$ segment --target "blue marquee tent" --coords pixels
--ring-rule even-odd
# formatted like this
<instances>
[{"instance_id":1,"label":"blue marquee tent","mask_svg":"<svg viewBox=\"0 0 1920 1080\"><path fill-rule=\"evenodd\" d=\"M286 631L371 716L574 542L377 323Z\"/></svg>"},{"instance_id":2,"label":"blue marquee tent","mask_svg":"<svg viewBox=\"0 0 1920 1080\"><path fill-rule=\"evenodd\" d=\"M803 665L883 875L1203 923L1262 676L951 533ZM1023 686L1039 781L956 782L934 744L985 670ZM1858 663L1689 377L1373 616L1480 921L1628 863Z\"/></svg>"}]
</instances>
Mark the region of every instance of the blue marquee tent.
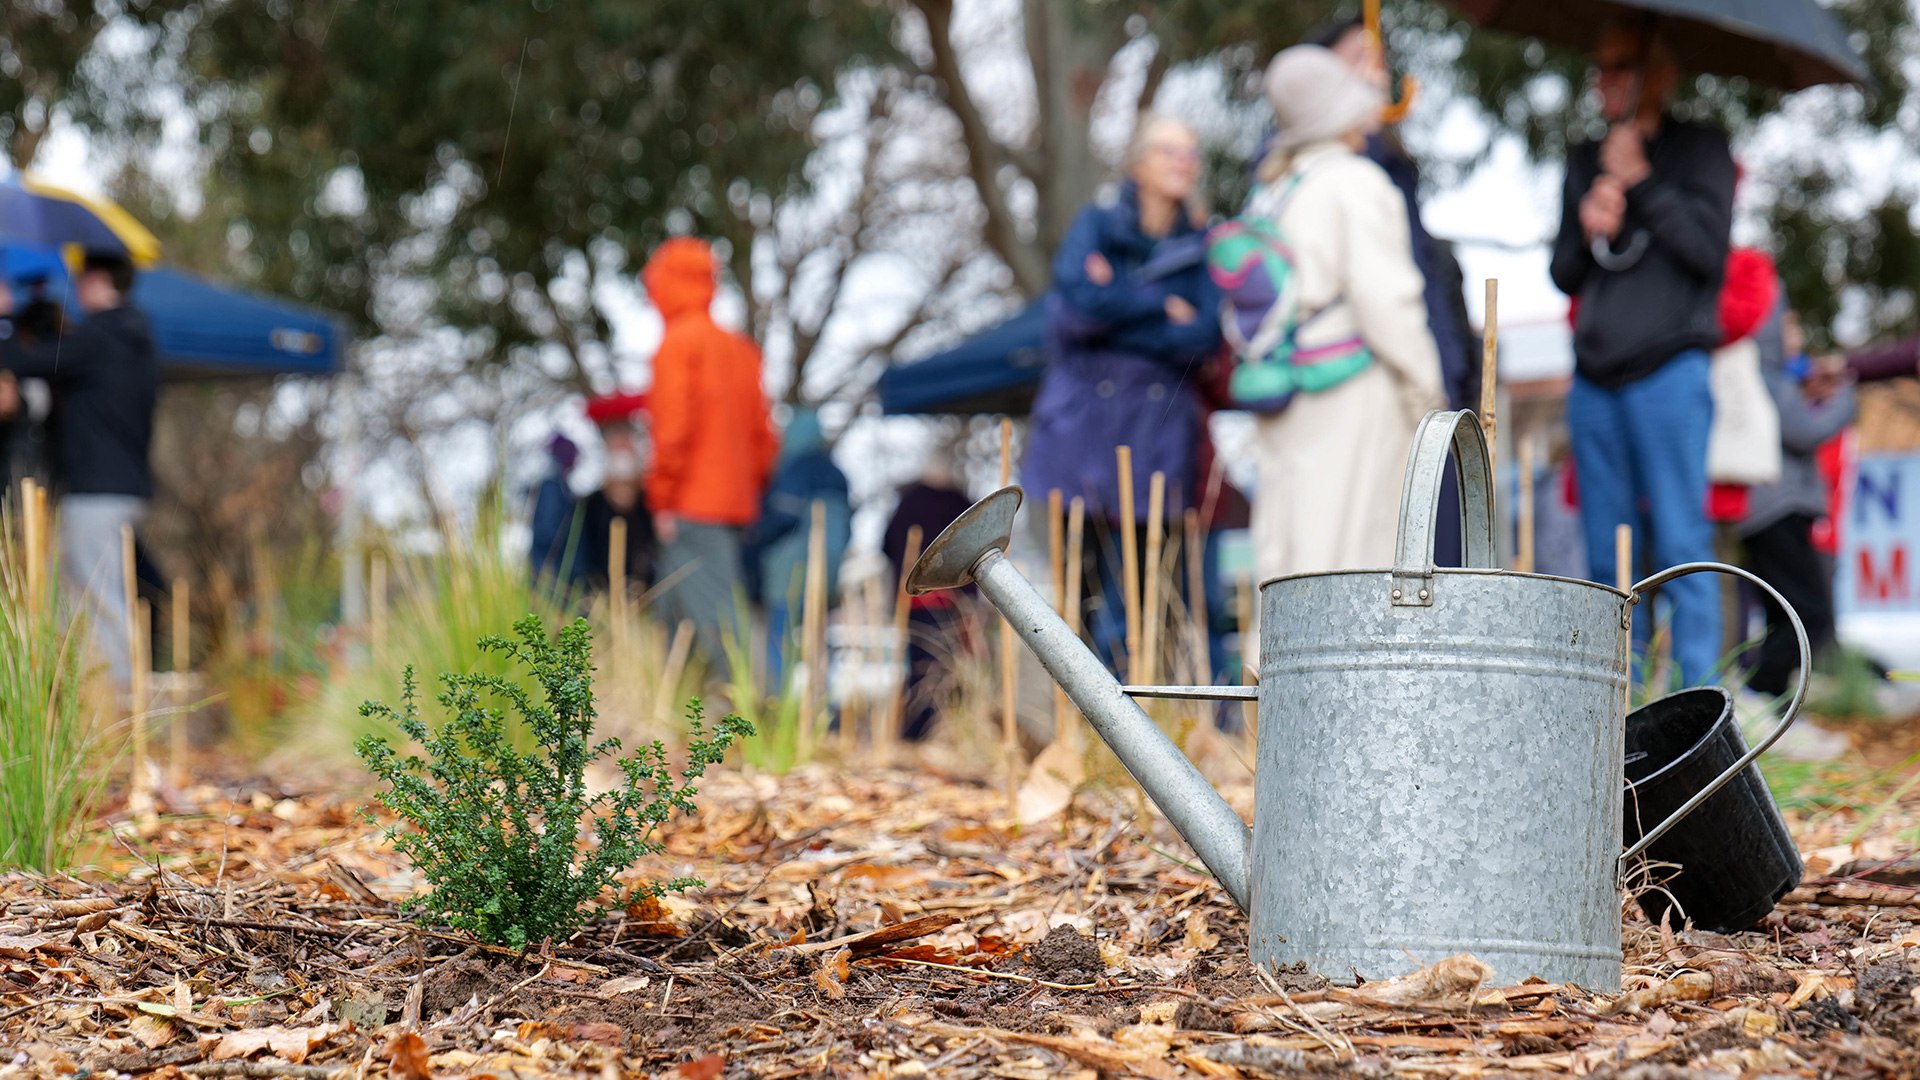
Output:
<instances>
[{"instance_id":1,"label":"blue marquee tent","mask_svg":"<svg viewBox=\"0 0 1920 1080\"><path fill-rule=\"evenodd\" d=\"M1022 413L1029 411L1047 360L1044 340L1047 323L1044 301L1036 301L1018 314L952 348L921 360L891 368L880 377L879 393L884 413L891 415L913 414Z\"/></svg>"},{"instance_id":2,"label":"blue marquee tent","mask_svg":"<svg viewBox=\"0 0 1920 1080\"><path fill-rule=\"evenodd\" d=\"M290 374L329 375L339 370L347 336L335 318L326 312L232 290L162 266L137 277L131 301L148 315L163 365L169 375L212 374Z\"/></svg>"},{"instance_id":3,"label":"blue marquee tent","mask_svg":"<svg viewBox=\"0 0 1920 1080\"><path fill-rule=\"evenodd\" d=\"M348 336L333 314L221 286L163 265L137 274L130 301L149 317L165 379L178 379L214 375L331 374L339 370ZM56 252L18 246L4 248L5 275L19 296L23 283L46 280L52 299L62 302L70 318L79 318L65 266Z\"/></svg>"}]
</instances>

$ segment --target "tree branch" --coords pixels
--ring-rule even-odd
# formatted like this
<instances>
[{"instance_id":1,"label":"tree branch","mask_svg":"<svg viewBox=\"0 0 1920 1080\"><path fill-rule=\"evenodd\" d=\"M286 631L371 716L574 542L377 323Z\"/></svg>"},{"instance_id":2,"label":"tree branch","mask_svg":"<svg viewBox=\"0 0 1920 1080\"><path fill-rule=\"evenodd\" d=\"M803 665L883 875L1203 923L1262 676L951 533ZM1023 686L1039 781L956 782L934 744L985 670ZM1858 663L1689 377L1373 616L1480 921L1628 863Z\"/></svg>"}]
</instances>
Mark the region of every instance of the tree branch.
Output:
<instances>
[{"instance_id":1,"label":"tree branch","mask_svg":"<svg viewBox=\"0 0 1920 1080\"><path fill-rule=\"evenodd\" d=\"M969 160L969 174L987 217L982 239L1011 270L1018 287L1028 295L1037 295L1046 289L1049 276L1045 254L1020 238L1017 224L996 178L1000 166L1009 160L1006 150L989 135L986 123L964 82L952 40L952 0L912 0L926 20L934 61L934 74L941 99L959 121Z\"/></svg>"},{"instance_id":2,"label":"tree branch","mask_svg":"<svg viewBox=\"0 0 1920 1080\"><path fill-rule=\"evenodd\" d=\"M1147 70L1144 83L1136 101L1136 116L1150 109L1168 69L1168 63L1165 49L1159 47L1156 41L1156 48Z\"/></svg>"}]
</instances>

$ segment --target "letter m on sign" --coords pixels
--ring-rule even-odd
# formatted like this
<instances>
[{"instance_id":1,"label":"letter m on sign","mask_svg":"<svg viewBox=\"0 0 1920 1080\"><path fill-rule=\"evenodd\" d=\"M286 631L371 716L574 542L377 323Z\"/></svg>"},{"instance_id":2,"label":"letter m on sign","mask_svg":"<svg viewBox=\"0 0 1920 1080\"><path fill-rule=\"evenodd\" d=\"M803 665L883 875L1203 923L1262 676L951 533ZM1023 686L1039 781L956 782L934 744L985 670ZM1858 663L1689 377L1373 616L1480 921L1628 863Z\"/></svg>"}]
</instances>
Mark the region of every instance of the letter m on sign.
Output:
<instances>
[{"instance_id":1,"label":"letter m on sign","mask_svg":"<svg viewBox=\"0 0 1920 1080\"><path fill-rule=\"evenodd\" d=\"M1864 601L1870 600L1885 601L1906 599L1908 595L1908 584L1905 545L1896 543L1890 547L1885 565L1877 566L1871 548L1863 547L1858 550L1857 598Z\"/></svg>"}]
</instances>

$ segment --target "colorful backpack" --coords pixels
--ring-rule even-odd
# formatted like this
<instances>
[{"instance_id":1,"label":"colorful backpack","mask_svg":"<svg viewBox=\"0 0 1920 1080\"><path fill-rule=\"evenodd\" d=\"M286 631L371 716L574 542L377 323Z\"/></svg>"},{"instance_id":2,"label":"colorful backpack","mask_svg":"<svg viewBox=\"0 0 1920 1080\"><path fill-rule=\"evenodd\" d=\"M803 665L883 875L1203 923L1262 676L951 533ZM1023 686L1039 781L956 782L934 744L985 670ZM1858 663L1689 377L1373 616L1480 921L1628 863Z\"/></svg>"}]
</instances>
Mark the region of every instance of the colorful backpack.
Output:
<instances>
[{"instance_id":1,"label":"colorful backpack","mask_svg":"<svg viewBox=\"0 0 1920 1080\"><path fill-rule=\"evenodd\" d=\"M1341 302L1341 297L1302 318L1300 311L1296 259L1276 222L1305 174L1296 174L1276 197L1261 187L1252 193L1242 214L1209 230L1206 241L1209 276L1224 292L1223 332L1236 357L1229 390L1235 405L1259 413L1276 413L1287 407L1295 393L1326 391L1365 369L1374 358L1359 336L1303 350L1296 343L1298 331Z\"/></svg>"}]
</instances>

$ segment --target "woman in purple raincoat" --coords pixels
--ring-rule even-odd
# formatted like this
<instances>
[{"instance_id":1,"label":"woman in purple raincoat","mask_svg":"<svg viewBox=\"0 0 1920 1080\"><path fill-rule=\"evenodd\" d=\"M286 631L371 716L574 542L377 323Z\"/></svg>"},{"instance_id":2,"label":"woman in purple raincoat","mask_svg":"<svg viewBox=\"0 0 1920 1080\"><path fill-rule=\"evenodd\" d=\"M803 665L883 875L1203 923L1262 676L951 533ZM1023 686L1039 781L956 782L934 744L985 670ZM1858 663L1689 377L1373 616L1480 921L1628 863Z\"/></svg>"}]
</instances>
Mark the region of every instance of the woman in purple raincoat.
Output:
<instances>
[{"instance_id":1,"label":"woman in purple raincoat","mask_svg":"<svg viewBox=\"0 0 1920 1080\"><path fill-rule=\"evenodd\" d=\"M1125 637L1121 603L1117 445L1131 446L1136 530L1145 529L1150 476L1165 474L1168 515L1176 520L1195 493L1193 462L1199 437L1198 410L1189 382L1219 345L1219 293L1207 274L1204 258L1204 217L1192 209L1200 174L1199 142L1187 125L1167 117L1142 116L1126 158L1126 177L1113 199L1086 206L1071 226L1053 260L1053 289L1049 296L1049 364L1033 406L1022 484L1035 501L1057 487L1066 499L1085 497L1090 521L1107 524L1088 544L1105 595L1088 614L1097 644L1107 653Z\"/></svg>"}]
</instances>

